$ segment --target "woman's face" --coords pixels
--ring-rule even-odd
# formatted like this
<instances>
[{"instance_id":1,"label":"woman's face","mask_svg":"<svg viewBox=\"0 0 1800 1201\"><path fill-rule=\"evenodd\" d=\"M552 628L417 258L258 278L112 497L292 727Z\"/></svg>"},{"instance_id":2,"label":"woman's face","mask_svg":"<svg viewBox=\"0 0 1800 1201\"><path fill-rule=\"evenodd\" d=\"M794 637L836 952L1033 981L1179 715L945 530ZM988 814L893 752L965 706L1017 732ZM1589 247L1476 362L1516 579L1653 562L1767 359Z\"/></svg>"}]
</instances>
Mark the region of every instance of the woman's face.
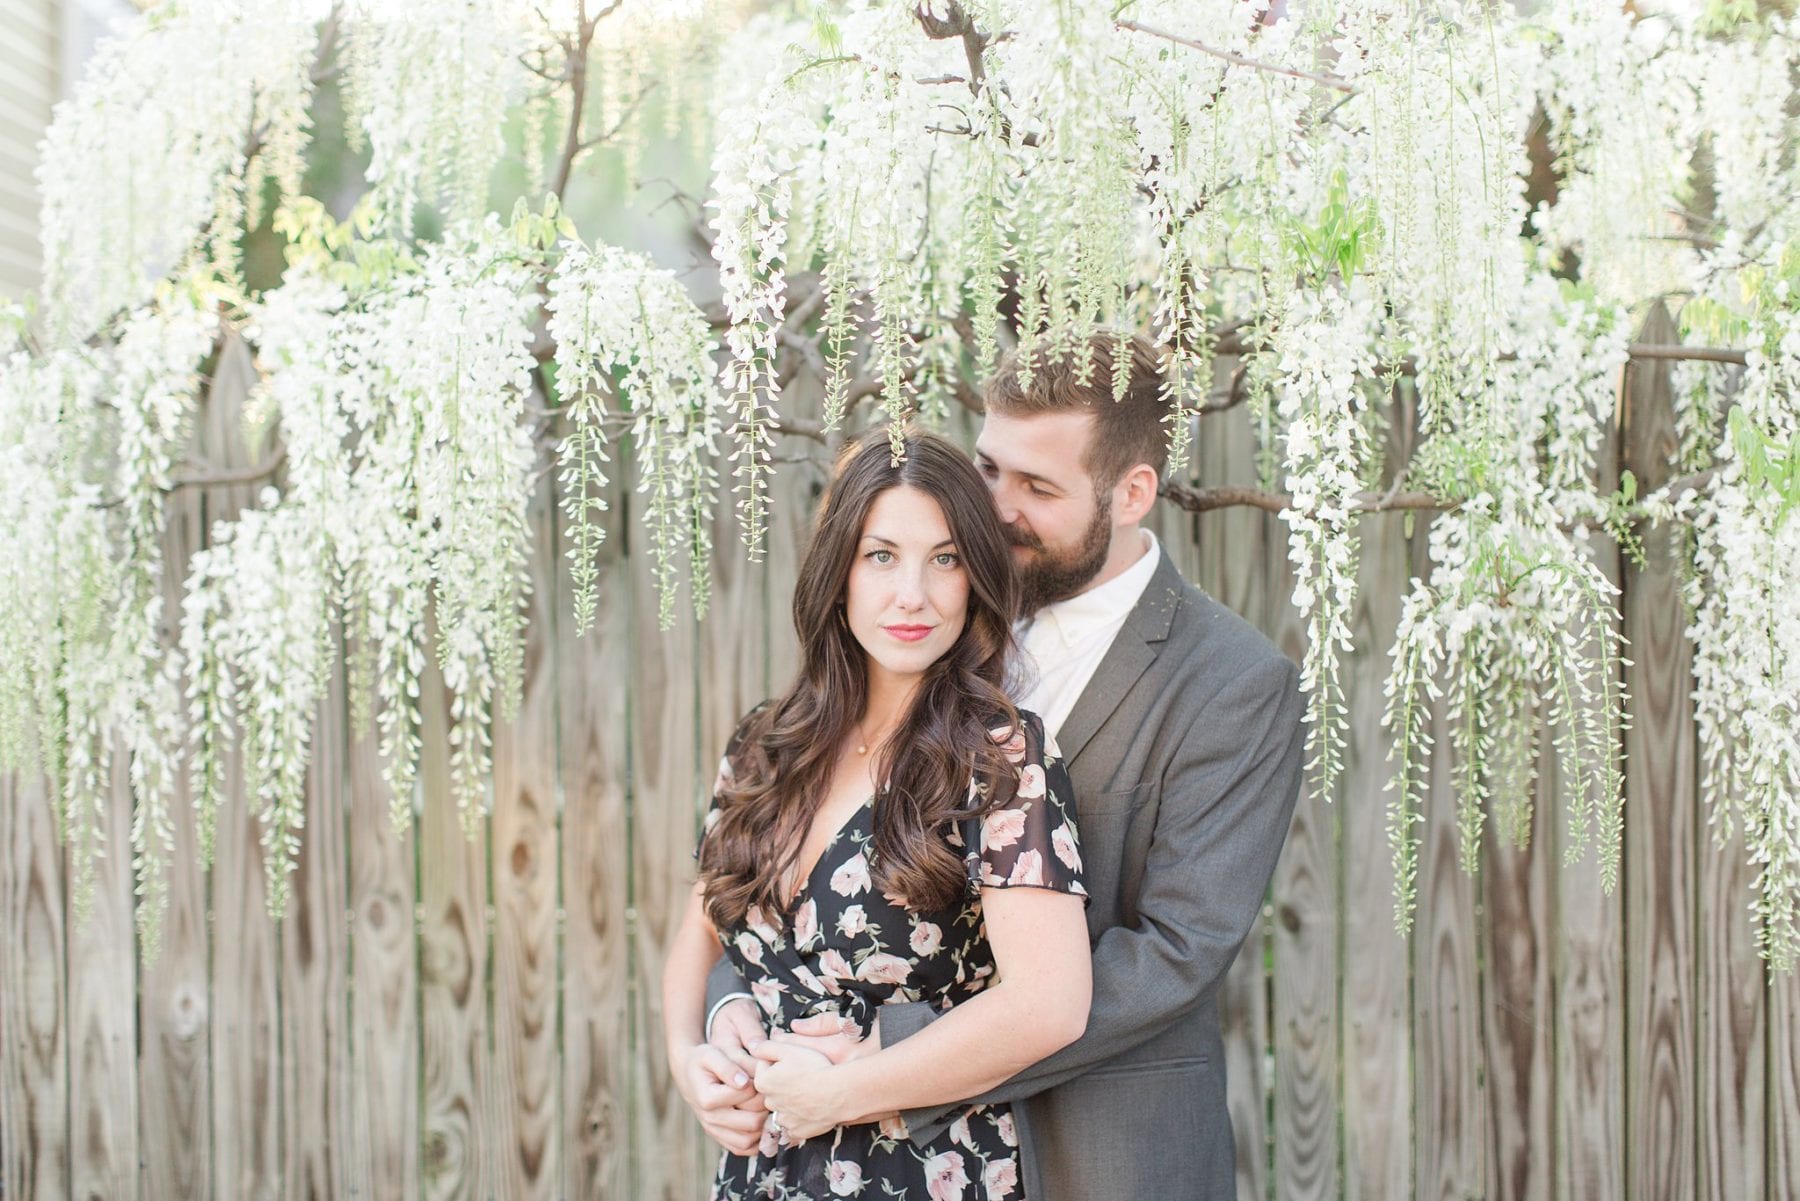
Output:
<instances>
[{"instance_id":1,"label":"woman's face","mask_svg":"<svg viewBox=\"0 0 1800 1201\"><path fill-rule=\"evenodd\" d=\"M871 659L871 674L882 670L905 681L917 678L954 645L966 622L970 584L943 513L935 499L919 490L902 484L877 495L866 516L846 587L845 610L850 630Z\"/></svg>"}]
</instances>

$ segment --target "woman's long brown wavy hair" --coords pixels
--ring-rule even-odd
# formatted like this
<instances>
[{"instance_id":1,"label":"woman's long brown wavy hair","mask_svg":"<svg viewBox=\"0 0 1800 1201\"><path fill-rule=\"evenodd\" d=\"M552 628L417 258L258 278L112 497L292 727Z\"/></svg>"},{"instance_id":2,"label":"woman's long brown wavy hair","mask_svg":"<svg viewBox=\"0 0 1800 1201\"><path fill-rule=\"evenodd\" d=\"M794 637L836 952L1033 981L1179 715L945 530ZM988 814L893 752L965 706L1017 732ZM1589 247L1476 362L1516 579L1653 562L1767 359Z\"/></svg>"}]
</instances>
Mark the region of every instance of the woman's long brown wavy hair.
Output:
<instances>
[{"instance_id":1,"label":"woman's long brown wavy hair","mask_svg":"<svg viewBox=\"0 0 1800 1201\"><path fill-rule=\"evenodd\" d=\"M1014 771L989 730L1017 725L1017 711L1002 689L1018 589L1008 543L988 490L967 455L936 434L908 431L903 438L904 458L894 461L886 431L877 431L845 450L820 506L794 589L793 615L803 660L797 679L741 730L714 824L702 843L699 863L709 916L720 930L740 922L754 905L770 916L786 912L790 898L783 893L815 814L822 804L843 739L865 713L868 655L839 614L867 515L878 494L897 486L913 487L933 498L941 508L970 585L965 626L954 645L927 669L910 709L879 754L872 774L888 783L874 805L874 880L879 890L925 910L949 907L966 884L963 865L945 840L952 823L1000 804L1013 785ZM978 807L969 805L971 776L985 795Z\"/></svg>"}]
</instances>

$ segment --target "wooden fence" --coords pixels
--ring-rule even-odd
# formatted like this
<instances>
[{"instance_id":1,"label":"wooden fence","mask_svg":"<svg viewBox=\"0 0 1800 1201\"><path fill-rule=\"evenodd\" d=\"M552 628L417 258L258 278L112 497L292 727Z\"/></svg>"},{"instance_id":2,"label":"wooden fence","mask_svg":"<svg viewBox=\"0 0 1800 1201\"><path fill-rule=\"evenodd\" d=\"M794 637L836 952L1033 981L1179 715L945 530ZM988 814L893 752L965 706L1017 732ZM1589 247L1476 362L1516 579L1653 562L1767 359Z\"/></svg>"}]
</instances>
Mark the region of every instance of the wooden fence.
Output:
<instances>
[{"instance_id":1,"label":"wooden fence","mask_svg":"<svg viewBox=\"0 0 1800 1201\"><path fill-rule=\"evenodd\" d=\"M660 1048L658 975L685 886L700 794L734 718L786 676L794 654L786 607L797 550L822 472L805 463L783 469L766 565L724 554L711 618L658 634L647 556L633 552L636 495L613 487L597 629L574 638L551 479L535 501L531 624L523 707L495 730L492 817L467 841L448 798L445 695L435 677L424 688L422 807L410 830L393 832L373 738L351 731L341 675L319 713L303 854L286 920L266 919L257 827L236 808L221 819L213 870L198 870L192 813L176 811L177 852L162 956L139 965L133 937L128 780L116 769L94 911L77 924L42 787L8 782L0 796L0 1196L7 1201L133 1197L151 1201L329 1198L667 1199L701 1197L711 1158L668 1081ZM1767 981L1753 947L1743 846L1714 850L1698 787L1684 620L1669 540L1653 536L1647 568L1623 571L1625 633L1633 640L1626 841L1620 889L1603 896L1592 858L1566 864L1547 777L1526 851L1487 839L1478 876L1461 871L1440 737L1413 934L1394 932L1380 688L1403 585L1423 564L1424 523L1386 515L1365 522L1347 778L1337 802L1303 797L1264 914L1231 976L1224 1005L1241 1198L1384 1200L1476 1197L1597 1201L1800 1199L1800 976ZM1158 530L1185 574L1299 653L1281 527L1264 513L1160 514ZM244 461L234 422L249 366L236 346L222 358L197 441L209 462ZM1649 374L1633 382L1623 457L1649 487L1668 431L1666 387ZM210 526L246 503L248 488L220 487L175 498L166 543L173 581ZM1250 428L1242 412L1206 419L1199 472L1208 484L1250 480Z\"/></svg>"}]
</instances>

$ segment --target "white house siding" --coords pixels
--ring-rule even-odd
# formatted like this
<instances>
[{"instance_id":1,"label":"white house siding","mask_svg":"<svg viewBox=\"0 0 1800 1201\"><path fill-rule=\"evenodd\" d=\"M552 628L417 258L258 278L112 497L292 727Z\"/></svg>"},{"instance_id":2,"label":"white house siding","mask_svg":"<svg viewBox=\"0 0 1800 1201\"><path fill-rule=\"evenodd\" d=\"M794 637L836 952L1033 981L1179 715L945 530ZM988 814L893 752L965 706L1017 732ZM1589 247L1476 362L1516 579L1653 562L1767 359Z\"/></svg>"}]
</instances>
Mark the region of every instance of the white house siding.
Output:
<instances>
[{"instance_id":1,"label":"white house siding","mask_svg":"<svg viewBox=\"0 0 1800 1201\"><path fill-rule=\"evenodd\" d=\"M38 234L39 197L34 175L38 144L48 123L61 80L60 5L53 0L0 0L0 296L15 297L38 286L41 261Z\"/></svg>"}]
</instances>

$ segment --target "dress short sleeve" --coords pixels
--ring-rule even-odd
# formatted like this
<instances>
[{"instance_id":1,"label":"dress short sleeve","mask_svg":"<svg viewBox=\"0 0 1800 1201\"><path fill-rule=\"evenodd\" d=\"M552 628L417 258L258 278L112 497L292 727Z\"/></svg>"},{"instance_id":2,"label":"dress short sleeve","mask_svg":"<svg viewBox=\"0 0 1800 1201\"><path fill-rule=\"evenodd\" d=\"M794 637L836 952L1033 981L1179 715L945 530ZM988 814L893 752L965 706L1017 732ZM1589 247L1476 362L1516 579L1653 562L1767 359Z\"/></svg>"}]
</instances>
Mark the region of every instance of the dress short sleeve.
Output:
<instances>
[{"instance_id":1,"label":"dress short sleeve","mask_svg":"<svg viewBox=\"0 0 1800 1201\"><path fill-rule=\"evenodd\" d=\"M992 733L1018 774L1010 796L981 819L974 882L984 887L1040 887L1087 897L1070 778L1054 745L1046 739L1040 718L1021 709L1019 728L998 727Z\"/></svg>"},{"instance_id":2,"label":"dress short sleeve","mask_svg":"<svg viewBox=\"0 0 1800 1201\"><path fill-rule=\"evenodd\" d=\"M725 786L733 777L734 765L738 760L740 752L751 732L772 702L764 701L748 711L736 726L722 753L710 792L710 801L693 853L697 860L707 835L716 823L720 813L720 794Z\"/></svg>"}]
</instances>

